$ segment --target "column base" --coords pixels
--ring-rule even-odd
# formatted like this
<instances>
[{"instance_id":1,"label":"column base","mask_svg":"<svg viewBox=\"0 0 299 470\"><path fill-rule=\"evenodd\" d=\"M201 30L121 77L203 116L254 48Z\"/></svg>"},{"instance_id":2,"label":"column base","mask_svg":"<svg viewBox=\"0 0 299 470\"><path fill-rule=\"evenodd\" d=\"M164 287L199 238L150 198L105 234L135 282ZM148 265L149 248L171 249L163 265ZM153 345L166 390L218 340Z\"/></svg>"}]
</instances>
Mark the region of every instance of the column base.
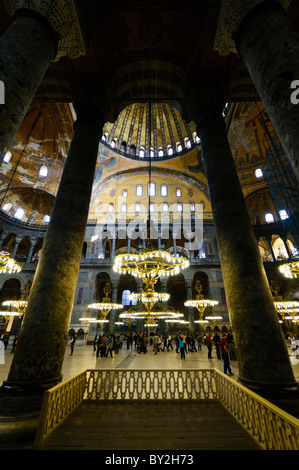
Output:
<instances>
[{"instance_id":1,"label":"column base","mask_svg":"<svg viewBox=\"0 0 299 470\"><path fill-rule=\"evenodd\" d=\"M299 386L298 382L284 383L279 384L263 382L257 382L252 380L246 379L240 376L238 378L240 383L248 388L254 392L262 396L267 399L270 397L274 397L278 398L289 397L299 398Z\"/></svg>"},{"instance_id":2,"label":"column base","mask_svg":"<svg viewBox=\"0 0 299 470\"><path fill-rule=\"evenodd\" d=\"M38 425L42 403L42 396L32 396L28 397L0 397L0 449L9 450L32 449Z\"/></svg>"},{"instance_id":3,"label":"column base","mask_svg":"<svg viewBox=\"0 0 299 470\"><path fill-rule=\"evenodd\" d=\"M2 386L0 388L0 397L28 397L33 395L36 396L43 396L44 392L60 383L62 379L62 375L54 379L45 380L41 382L12 382L7 380L3 382Z\"/></svg>"}]
</instances>

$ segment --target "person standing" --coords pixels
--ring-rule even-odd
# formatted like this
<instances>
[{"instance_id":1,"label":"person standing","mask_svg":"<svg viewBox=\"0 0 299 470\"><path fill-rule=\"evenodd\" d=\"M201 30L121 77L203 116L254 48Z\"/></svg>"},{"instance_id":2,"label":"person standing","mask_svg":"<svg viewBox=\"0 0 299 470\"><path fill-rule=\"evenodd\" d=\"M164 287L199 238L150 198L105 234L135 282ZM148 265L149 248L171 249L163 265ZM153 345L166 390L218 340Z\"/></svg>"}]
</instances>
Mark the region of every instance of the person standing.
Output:
<instances>
[{"instance_id":1,"label":"person standing","mask_svg":"<svg viewBox=\"0 0 299 470\"><path fill-rule=\"evenodd\" d=\"M215 345L217 357L219 359L221 359L221 355L220 342L220 336L218 332L219 331L216 331L213 337L213 341Z\"/></svg>"},{"instance_id":2,"label":"person standing","mask_svg":"<svg viewBox=\"0 0 299 470\"><path fill-rule=\"evenodd\" d=\"M110 334L110 336L108 336L107 345L107 349L106 356L107 358L109 353L110 353L110 357L113 358L113 338Z\"/></svg>"},{"instance_id":3,"label":"person standing","mask_svg":"<svg viewBox=\"0 0 299 470\"><path fill-rule=\"evenodd\" d=\"M212 336L208 334L207 333L206 339L206 343L208 350L208 358L212 358L211 353L212 355L212 344L213 346L212 340Z\"/></svg>"},{"instance_id":4,"label":"person standing","mask_svg":"<svg viewBox=\"0 0 299 470\"><path fill-rule=\"evenodd\" d=\"M70 343L71 352L70 355L73 355L75 342L75 337L73 336Z\"/></svg>"},{"instance_id":5,"label":"person standing","mask_svg":"<svg viewBox=\"0 0 299 470\"><path fill-rule=\"evenodd\" d=\"M102 357L106 357L107 342L107 338L105 334L103 334L101 339L100 352L101 350L100 355Z\"/></svg>"},{"instance_id":6,"label":"person standing","mask_svg":"<svg viewBox=\"0 0 299 470\"><path fill-rule=\"evenodd\" d=\"M181 355L181 359L185 359L185 344L184 340L183 335L179 335L178 339L179 347Z\"/></svg>"},{"instance_id":7,"label":"person standing","mask_svg":"<svg viewBox=\"0 0 299 470\"><path fill-rule=\"evenodd\" d=\"M221 352L224 363L224 372L225 374L234 375L232 371L231 372L229 357L229 347L226 334L223 334L222 339L221 337L220 344Z\"/></svg>"}]
</instances>

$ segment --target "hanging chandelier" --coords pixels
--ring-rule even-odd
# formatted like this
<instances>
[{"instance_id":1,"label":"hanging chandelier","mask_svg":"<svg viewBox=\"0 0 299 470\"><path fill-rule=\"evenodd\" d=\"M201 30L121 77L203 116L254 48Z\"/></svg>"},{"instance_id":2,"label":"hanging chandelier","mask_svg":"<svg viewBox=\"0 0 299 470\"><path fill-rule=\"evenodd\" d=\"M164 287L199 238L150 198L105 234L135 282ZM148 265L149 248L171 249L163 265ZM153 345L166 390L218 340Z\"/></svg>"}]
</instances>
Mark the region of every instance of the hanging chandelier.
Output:
<instances>
[{"instance_id":1,"label":"hanging chandelier","mask_svg":"<svg viewBox=\"0 0 299 470\"><path fill-rule=\"evenodd\" d=\"M290 300L284 300L282 296L280 295L279 290L279 286L273 281L271 281L270 286L275 308L277 313L282 319L283 320L288 320L293 319L296 314L299 310L299 303L298 301Z\"/></svg>"},{"instance_id":2,"label":"hanging chandelier","mask_svg":"<svg viewBox=\"0 0 299 470\"><path fill-rule=\"evenodd\" d=\"M16 273L21 272L22 268L14 259L10 257L10 253L6 251L1 251L0 254L0 273Z\"/></svg>"},{"instance_id":3,"label":"hanging chandelier","mask_svg":"<svg viewBox=\"0 0 299 470\"><path fill-rule=\"evenodd\" d=\"M179 274L181 270L189 267L189 260L178 255L173 255L166 251L156 250L150 247L144 250L139 254L133 253L135 254L124 253L117 255L114 260L113 270L118 273L123 274L130 274L141 279L148 289L153 289L153 287L160 277L169 276Z\"/></svg>"},{"instance_id":4,"label":"hanging chandelier","mask_svg":"<svg viewBox=\"0 0 299 470\"><path fill-rule=\"evenodd\" d=\"M293 261L295 262L291 262L283 264L280 267L279 265L279 270L285 277L290 278L298 278L299 276L299 261Z\"/></svg>"},{"instance_id":5,"label":"hanging chandelier","mask_svg":"<svg viewBox=\"0 0 299 470\"><path fill-rule=\"evenodd\" d=\"M189 300L184 303L185 306L190 307L196 307L199 313L199 319L194 321L194 323L204 324L209 322L207 318L203 318L203 314L206 308L208 307L212 307L216 305L218 305L218 301L214 300L204 299L204 297L202 293L203 288L200 282L201 281L196 281L195 288L197 292L196 299L194 300ZM215 319L215 316L211 317L208 317Z\"/></svg>"},{"instance_id":6,"label":"hanging chandelier","mask_svg":"<svg viewBox=\"0 0 299 470\"><path fill-rule=\"evenodd\" d=\"M100 311L101 315L101 317L105 320L110 311L114 309L119 309L123 308L123 304L114 303L110 301L111 285L108 281L104 288L104 292L105 296L103 297L102 302L89 304L87 309L90 309Z\"/></svg>"}]
</instances>

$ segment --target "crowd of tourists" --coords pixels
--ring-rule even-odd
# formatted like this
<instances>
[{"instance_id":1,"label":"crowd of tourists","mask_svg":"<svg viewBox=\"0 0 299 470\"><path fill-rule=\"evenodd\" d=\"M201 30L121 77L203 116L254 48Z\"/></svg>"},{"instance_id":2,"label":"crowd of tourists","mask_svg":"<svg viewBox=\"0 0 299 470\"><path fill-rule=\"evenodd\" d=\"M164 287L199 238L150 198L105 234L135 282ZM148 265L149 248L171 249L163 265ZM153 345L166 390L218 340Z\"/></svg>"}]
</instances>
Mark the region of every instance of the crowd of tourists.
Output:
<instances>
[{"instance_id":1,"label":"crowd of tourists","mask_svg":"<svg viewBox=\"0 0 299 470\"><path fill-rule=\"evenodd\" d=\"M156 355L161 352L173 350L180 355L181 359L185 359L187 354L190 352L202 351L203 345L206 345L208 353L208 358L213 359L212 352L214 350L218 359L224 359L224 372L232 375L229 363L229 359L236 360L236 356L232 334L223 334L222 336L217 332L205 335L198 334L194 335L182 332L178 332L175 336L169 335L157 335L149 336L143 333L132 333L115 335L113 334L108 335L104 334L94 337L94 349L96 356L102 358L113 357L123 348L136 350L137 354L146 354L149 349Z\"/></svg>"}]
</instances>

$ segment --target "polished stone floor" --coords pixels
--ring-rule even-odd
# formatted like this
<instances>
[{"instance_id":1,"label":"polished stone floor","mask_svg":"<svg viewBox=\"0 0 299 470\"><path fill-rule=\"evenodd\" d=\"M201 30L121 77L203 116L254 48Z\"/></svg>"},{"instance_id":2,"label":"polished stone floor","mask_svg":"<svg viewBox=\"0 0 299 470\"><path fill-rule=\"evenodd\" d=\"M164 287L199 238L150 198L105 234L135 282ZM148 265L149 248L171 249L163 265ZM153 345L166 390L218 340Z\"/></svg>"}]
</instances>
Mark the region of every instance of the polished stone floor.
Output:
<instances>
[{"instance_id":1,"label":"polished stone floor","mask_svg":"<svg viewBox=\"0 0 299 470\"><path fill-rule=\"evenodd\" d=\"M92 345L81 345L77 341L73 355L70 355L70 349L68 345L66 348L63 369L63 381L87 369L108 368L151 369L169 369L192 368L216 368L223 371L223 361L218 359L214 349L212 353L213 358L209 360L207 349L204 344L201 351L187 353L185 361L180 358L180 354L175 352L175 349L162 352L161 350L156 356L149 345L147 354L137 354L136 349L128 349L125 343L122 350L112 358L103 358L97 357ZM13 355L11 352L11 345L9 344L6 350L0 349L0 378L1 384L7 377ZM238 379L238 366L237 361L231 361L231 369L234 374L233 378ZM296 380L299 381L299 360L297 364L293 364L293 367ZM289 350L290 355L293 351Z\"/></svg>"}]
</instances>

